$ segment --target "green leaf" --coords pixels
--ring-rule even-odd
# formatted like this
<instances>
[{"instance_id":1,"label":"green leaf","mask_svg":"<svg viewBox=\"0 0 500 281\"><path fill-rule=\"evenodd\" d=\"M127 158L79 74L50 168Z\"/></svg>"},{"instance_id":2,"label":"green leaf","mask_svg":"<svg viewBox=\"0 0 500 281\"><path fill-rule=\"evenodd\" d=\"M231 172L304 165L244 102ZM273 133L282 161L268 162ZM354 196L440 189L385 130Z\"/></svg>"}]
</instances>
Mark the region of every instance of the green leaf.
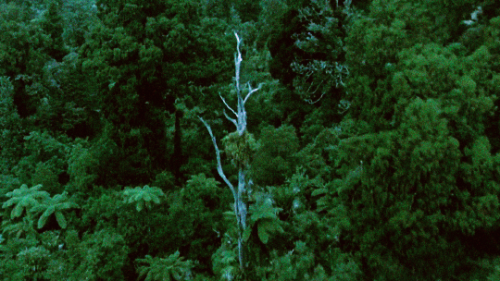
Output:
<instances>
[{"instance_id":1,"label":"green leaf","mask_svg":"<svg viewBox=\"0 0 500 281\"><path fill-rule=\"evenodd\" d=\"M55 207L53 206L49 206L51 207L47 208L40 218L38 222L38 227L39 229L43 228L46 223L48 218L54 213L55 209Z\"/></svg>"},{"instance_id":2,"label":"green leaf","mask_svg":"<svg viewBox=\"0 0 500 281\"><path fill-rule=\"evenodd\" d=\"M47 209L47 205L45 204L40 204L35 206L30 209L30 212L35 213L42 212L40 211L45 211Z\"/></svg>"},{"instance_id":3,"label":"green leaf","mask_svg":"<svg viewBox=\"0 0 500 281\"><path fill-rule=\"evenodd\" d=\"M13 205L14 203L14 201L13 200L10 200L6 201L4 204L3 202L2 208L7 208Z\"/></svg>"},{"instance_id":4,"label":"green leaf","mask_svg":"<svg viewBox=\"0 0 500 281\"><path fill-rule=\"evenodd\" d=\"M23 211L23 206L21 204L17 204L14 208L11 213L11 219L13 219L17 217L21 216L21 215Z\"/></svg>"},{"instance_id":5,"label":"green leaf","mask_svg":"<svg viewBox=\"0 0 500 281\"><path fill-rule=\"evenodd\" d=\"M123 191L124 197L124 203L136 203L136 208L139 212L144 208L144 204L149 210L151 207L151 201L157 204L161 202L159 197L164 195L162 191L157 187L149 187L147 184L143 187L136 187L133 189L127 188Z\"/></svg>"},{"instance_id":6,"label":"green leaf","mask_svg":"<svg viewBox=\"0 0 500 281\"><path fill-rule=\"evenodd\" d=\"M243 235L243 241L247 242L251 234L251 227L247 227L244 232Z\"/></svg>"},{"instance_id":7,"label":"green leaf","mask_svg":"<svg viewBox=\"0 0 500 281\"><path fill-rule=\"evenodd\" d=\"M327 193L327 189L325 188L318 188L320 189L316 189L310 194L313 196L322 195L320 194L325 194Z\"/></svg>"},{"instance_id":8,"label":"green leaf","mask_svg":"<svg viewBox=\"0 0 500 281\"><path fill-rule=\"evenodd\" d=\"M80 208L78 204L73 202L66 202L62 203L62 204L59 209L65 209L76 208Z\"/></svg>"},{"instance_id":9,"label":"green leaf","mask_svg":"<svg viewBox=\"0 0 500 281\"><path fill-rule=\"evenodd\" d=\"M279 221L275 220L269 220L265 219L267 220L261 220L258 225L258 235L260 240L265 244L267 244L270 234L277 233L275 232L283 233L284 231L280 225L279 226Z\"/></svg>"},{"instance_id":10,"label":"green leaf","mask_svg":"<svg viewBox=\"0 0 500 281\"><path fill-rule=\"evenodd\" d=\"M43 216L43 215L39 218L38 223L38 229L39 229L43 228L47 221L48 217L49 216Z\"/></svg>"},{"instance_id":11,"label":"green leaf","mask_svg":"<svg viewBox=\"0 0 500 281\"><path fill-rule=\"evenodd\" d=\"M268 232L267 231L269 226L268 225L269 222L266 222L264 221L258 224L258 236L262 243L267 244L270 236Z\"/></svg>"},{"instance_id":12,"label":"green leaf","mask_svg":"<svg viewBox=\"0 0 500 281\"><path fill-rule=\"evenodd\" d=\"M62 229L66 229L67 225L67 221L64 216L60 211L56 211L55 214L56 219L59 225Z\"/></svg>"},{"instance_id":13,"label":"green leaf","mask_svg":"<svg viewBox=\"0 0 500 281\"><path fill-rule=\"evenodd\" d=\"M136 206L136 209L139 213L144 207L144 201L139 201Z\"/></svg>"},{"instance_id":14,"label":"green leaf","mask_svg":"<svg viewBox=\"0 0 500 281\"><path fill-rule=\"evenodd\" d=\"M49 216L53 214L54 213L56 209L55 206L51 206L49 207L45 210L45 211L43 215Z\"/></svg>"},{"instance_id":15,"label":"green leaf","mask_svg":"<svg viewBox=\"0 0 500 281\"><path fill-rule=\"evenodd\" d=\"M317 200L317 212L320 212L328 208L330 203L330 202L327 197L321 197L321 198Z\"/></svg>"},{"instance_id":16,"label":"green leaf","mask_svg":"<svg viewBox=\"0 0 500 281\"><path fill-rule=\"evenodd\" d=\"M152 200L155 204L159 204L160 202L160 200L158 196L154 195L153 197L152 195Z\"/></svg>"},{"instance_id":17,"label":"green leaf","mask_svg":"<svg viewBox=\"0 0 500 281\"><path fill-rule=\"evenodd\" d=\"M255 222L259 220L260 219L274 219L277 217L277 213L283 209L280 208L272 207L272 202L268 201L263 202L265 203L257 204L250 207L254 210L251 210L252 214L251 219Z\"/></svg>"}]
</instances>

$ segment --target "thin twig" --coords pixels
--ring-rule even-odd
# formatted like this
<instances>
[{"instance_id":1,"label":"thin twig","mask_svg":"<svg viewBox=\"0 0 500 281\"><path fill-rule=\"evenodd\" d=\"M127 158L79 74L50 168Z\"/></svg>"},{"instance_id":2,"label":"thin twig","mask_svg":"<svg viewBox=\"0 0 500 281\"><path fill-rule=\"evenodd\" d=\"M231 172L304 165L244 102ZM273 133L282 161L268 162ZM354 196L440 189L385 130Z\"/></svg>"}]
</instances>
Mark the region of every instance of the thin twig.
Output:
<instances>
[{"instance_id":1,"label":"thin twig","mask_svg":"<svg viewBox=\"0 0 500 281\"><path fill-rule=\"evenodd\" d=\"M246 97L245 98L243 102L244 103L246 103L247 99L251 96L250 95L257 91L261 89L261 88L264 83L260 83L258 87L259 88L253 89L252 88L250 84L250 82L248 82L248 85L250 90Z\"/></svg>"},{"instance_id":2,"label":"thin twig","mask_svg":"<svg viewBox=\"0 0 500 281\"><path fill-rule=\"evenodd\" d=\"M313 101L310 99L306 99L303 101L305 101L310 104L312 105L320 101L326 93L327 92L323 92L321 96L315 101Z\"/></svg>"},{"instance_id":3,"label":"thin twig","mask_svg":"<svg viewBox=\"0 0 500 281\"><path fill-rule=\"evenodd\" d=\"M219 96L228 109L236 116L238 116L236 112L227 104L225 100L219 92Z\"/></svg>"}]
</instances>

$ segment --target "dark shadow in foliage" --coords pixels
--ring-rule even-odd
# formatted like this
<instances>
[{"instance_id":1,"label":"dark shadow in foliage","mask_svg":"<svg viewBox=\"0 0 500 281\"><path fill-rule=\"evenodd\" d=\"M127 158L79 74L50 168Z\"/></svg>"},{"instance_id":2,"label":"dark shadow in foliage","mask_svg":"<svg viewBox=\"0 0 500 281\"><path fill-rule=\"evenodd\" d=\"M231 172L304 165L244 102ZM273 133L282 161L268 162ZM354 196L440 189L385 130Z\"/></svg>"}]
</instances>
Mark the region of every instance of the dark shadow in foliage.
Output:
<instances>
[{"instance_id":1,"label":"dark shadow in foliage","mask_svg":"<svg viewBox=\"0 0 500 281\"><path fill-rule=\"evenodd\" d=\"M306 26L299 18L299 12L296 10L289 10L283 17L282 19L284 30L278 30L274 33L269 42L269 48L272 58L270 65L270 72L273 78L279 79L282 84L291 87L294 79L297 75L296 73L292 71L291 66L292 62L296 61L296 57L305 58L308 54L295 46L295 40L292 36L295 34L307 31Z\"/></svg>"},{"instance_id":2,"label":"dark shadow in foliage","mask_svg":"<svg viewBox=\"0 0 500 281\"><path fill-rule=\"evenodd\" d=\"M241 19L242 23L250 21L257 21L259 15L261 11L260 1L244 0L208 0L204 5L205 12L208 16L212 17L216 17L224 19L229 20L231 16L231 9L235 9Z\"/></svg>"},{"instance_id":3,"label":"dark shadow in foliage","mask_svg":"<svg viewBox=\"0 0 500 281\"><path fill-rule=\"evenodd\" d=\"M269 126L263 128L259 140L260 144L255 154L251 167L251 171L252 177L255 183L262 186L269 185L280 185L284 183L287 177L291 176L295 169L295 161L294 156L297 152L299 148L299 141L294 127L287 125L282 125L279 129Z\"/></svg>"},{"instance_id":4,"label":"dark shadow in foliage","mask_svg":"<svg viewBox=\"0 0 500 281\"><path fill-rule=\"evenodd\" d=\"M63 35L63 19L61 15L62 5L63 5L62 0L50 0L47 11L45 11L42 22L42 27L45 32L50 36L50 45L47 49L47 54L51 57L55 59L60 62L67 53L64 49Z\"/></svg>"},{"instance_id":5,"label":"dark shadow in foliage","mask_svg":"<svg viewBox=\"0 0 500 281\"><path fill-rule=\"evenodd\" d=\"M66 134L71 138L79 138L83 139L88 138L91 140L101 131L103 126L101 122L99 113L95 111L90 111L86 113L86 120L75 124L71 128L66 131Z\"/></svg>"},{"instance_id":6,"label":"dark shadow in foliage","mask_svg":"<svg viewBox=\"0 0 500 281\"><path fill-rule=\"evenodd\" d=\"M180 169L184 162L182 148L182 138L181 119L183 118L184 114L181 109L176 109L175 114L175 118L173 143L174 149L173 154L170 160L170 166L174 176L176 185L180 185L183 178Z\"/></svg>"}]
</instances>

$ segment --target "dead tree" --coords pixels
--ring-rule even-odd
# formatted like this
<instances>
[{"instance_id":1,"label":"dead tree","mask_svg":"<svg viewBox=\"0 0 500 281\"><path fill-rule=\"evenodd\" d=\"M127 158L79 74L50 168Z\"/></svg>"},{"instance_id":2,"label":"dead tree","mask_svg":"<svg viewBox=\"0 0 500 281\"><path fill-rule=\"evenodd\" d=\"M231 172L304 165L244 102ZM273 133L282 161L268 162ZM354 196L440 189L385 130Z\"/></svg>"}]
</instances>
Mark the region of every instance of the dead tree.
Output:
<instances>
[{"instance_id":1,"label":"dead tree","mask_svg":"<svg viewBox=\"0 0 500 281\"><path fill-rule=\"evenodd\" d=\"M206 127L210 135L214 145L217 159L217 170L220 176L231 190L234 198L234 211L237 219L238 229L238 247L240 268L244 274L247 266L245 247L243 239L243 234L247 227L248 194L249 190L249 179L246 178L249 167L248 159L240 155L233 157L235 164L238 168L238 184L236 189L226 176L222 168L220 152L216 139L209 125L200 116L200 119ZM249 92L243 99L240 82L240 68L242 60L240 49L240 39L236 32L235 34L237 41L237 54L235 54L235 85L237 96L237 108L236 112L220 94L221 99L224 104L235 117L231 117L224 111L224 116L236 126L236 131L232 134L239 144L245 143L250 136L247 132L247 114L245 108L245 104L251 95L261 89L261 83L257 89L252 89L250 83L248 83Z\"/></svg>"}]
</instances>

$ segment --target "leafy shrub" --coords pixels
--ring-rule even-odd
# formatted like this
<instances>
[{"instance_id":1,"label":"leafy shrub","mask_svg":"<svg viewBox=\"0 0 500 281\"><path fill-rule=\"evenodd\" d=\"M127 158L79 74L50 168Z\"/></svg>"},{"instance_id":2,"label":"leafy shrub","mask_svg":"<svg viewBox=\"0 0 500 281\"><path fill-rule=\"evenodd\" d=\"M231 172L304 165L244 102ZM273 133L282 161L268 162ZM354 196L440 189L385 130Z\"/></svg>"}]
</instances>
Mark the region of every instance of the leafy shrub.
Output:
<instances>
[{"instance_id":1,"label":"leafy shrub","mask_svg":"<svg viewBox=\"0 0 500 281\"><path fill-rule=\"evenodd\" d=\"M19 188L6 194L10 199L5 202L2 206L3 209L8 208L15 205L11 212L10 218L14 219L21 216L26 209L26 215L28 215L29 211L34 207L39 205L42 202L49 199L50 195L45 191L40 190L42 187L42 185L37 185L30 188L24 184Z\"/></svg>"},{"instance_id":2,"label":"leafy shrub","mask_svg":"<svg viewBox=\"0 0 500 281\"><path fill-rule=\"evenodd\" d=\"M253 135L245 131L245 132L241 137L238 132L234 132L229 134L222 139L222 142L224 146L224 151L229 158L235 166L242 165L246 166L250 163L250 159L257 147L257 143L254 138Z\"/></svg>"},{"instance_id":3,"label":"leafy shrub","mask_svg":"<svg viewBox=\"0 0 500 281\"><path fill-rule=\"evenodd\" d=\"M85 143L78 143L74 145L68 151L69 156L68 159L68 173L70 177L70 181L69 184L70 190L79 191L86 191L88 186L97 178L95 171L98 166L98 161L90 149L85 147Z\"/></svg>"},{"instance_id":4,"label":"leafy shrub","mask_svg":"<svg viewBox=\"0 0 500 281\"><path fill-rule=\"evenodd\" d=\"M92 233L86 233L81 240L76 231L69 231L65 233L63 241L58 241L57 250L52 253L51 258L46 271L47 276L50 276L50 280L69 280L73 281L82 280L125 280L122 271L126 261L128 252L128 248L122 235L118 234L115 228L106 228Z\"/></svg>"},{"instance_id":5,"label":"leafy shrub","mask_svg":"<svg viewBox=\"0 0 500 281\"><path fill-rule=\"evenodd\" d=\"M273 127L266 127L262 130L257 151L255 152L252 164L252 177L255 183L262 186L269 185L276 185L283 184L287 176L290 176L295 167L294 162L294 154L298 151L299 145L299 141L293 126L285 125L277 129Z\"/></svg>"},{"instance_id":6,"label":"leafy shrub","mask_svg":"<svg viewBox=\"0 0 500 281\"><path fill-rule=\"evenodd\" d=\"M137 259L136 261L140 264L146 264L140 266L139 269L140 277L146 276L145 281L164 281L177 280L175 281L192 280L192 274L191 269L194 267L192 262L190 260L184 261L180 255L179 251L174 252L176 253L170 255L166 258L152 257L148 255L143 259Z\"/></svg>"},{"instance_id":7,"label":"leafy shrub","mask_svg":"<svg viewBox=\"0 0 500 281\"><path fill-rule=\"evenodd\" d=\"M257 234L259 238L262 243L267 244L269 240L271 235L277 233L283 233L283 230L281 226L278 218L278 214L283 208L274 207L272 198L263 193L257 192L254 197L256 201L250 205L249 212L251 214L248 227L243 235L244 242L249 239L253 227L257 227Z\"/></svg>"}]
</instances>

